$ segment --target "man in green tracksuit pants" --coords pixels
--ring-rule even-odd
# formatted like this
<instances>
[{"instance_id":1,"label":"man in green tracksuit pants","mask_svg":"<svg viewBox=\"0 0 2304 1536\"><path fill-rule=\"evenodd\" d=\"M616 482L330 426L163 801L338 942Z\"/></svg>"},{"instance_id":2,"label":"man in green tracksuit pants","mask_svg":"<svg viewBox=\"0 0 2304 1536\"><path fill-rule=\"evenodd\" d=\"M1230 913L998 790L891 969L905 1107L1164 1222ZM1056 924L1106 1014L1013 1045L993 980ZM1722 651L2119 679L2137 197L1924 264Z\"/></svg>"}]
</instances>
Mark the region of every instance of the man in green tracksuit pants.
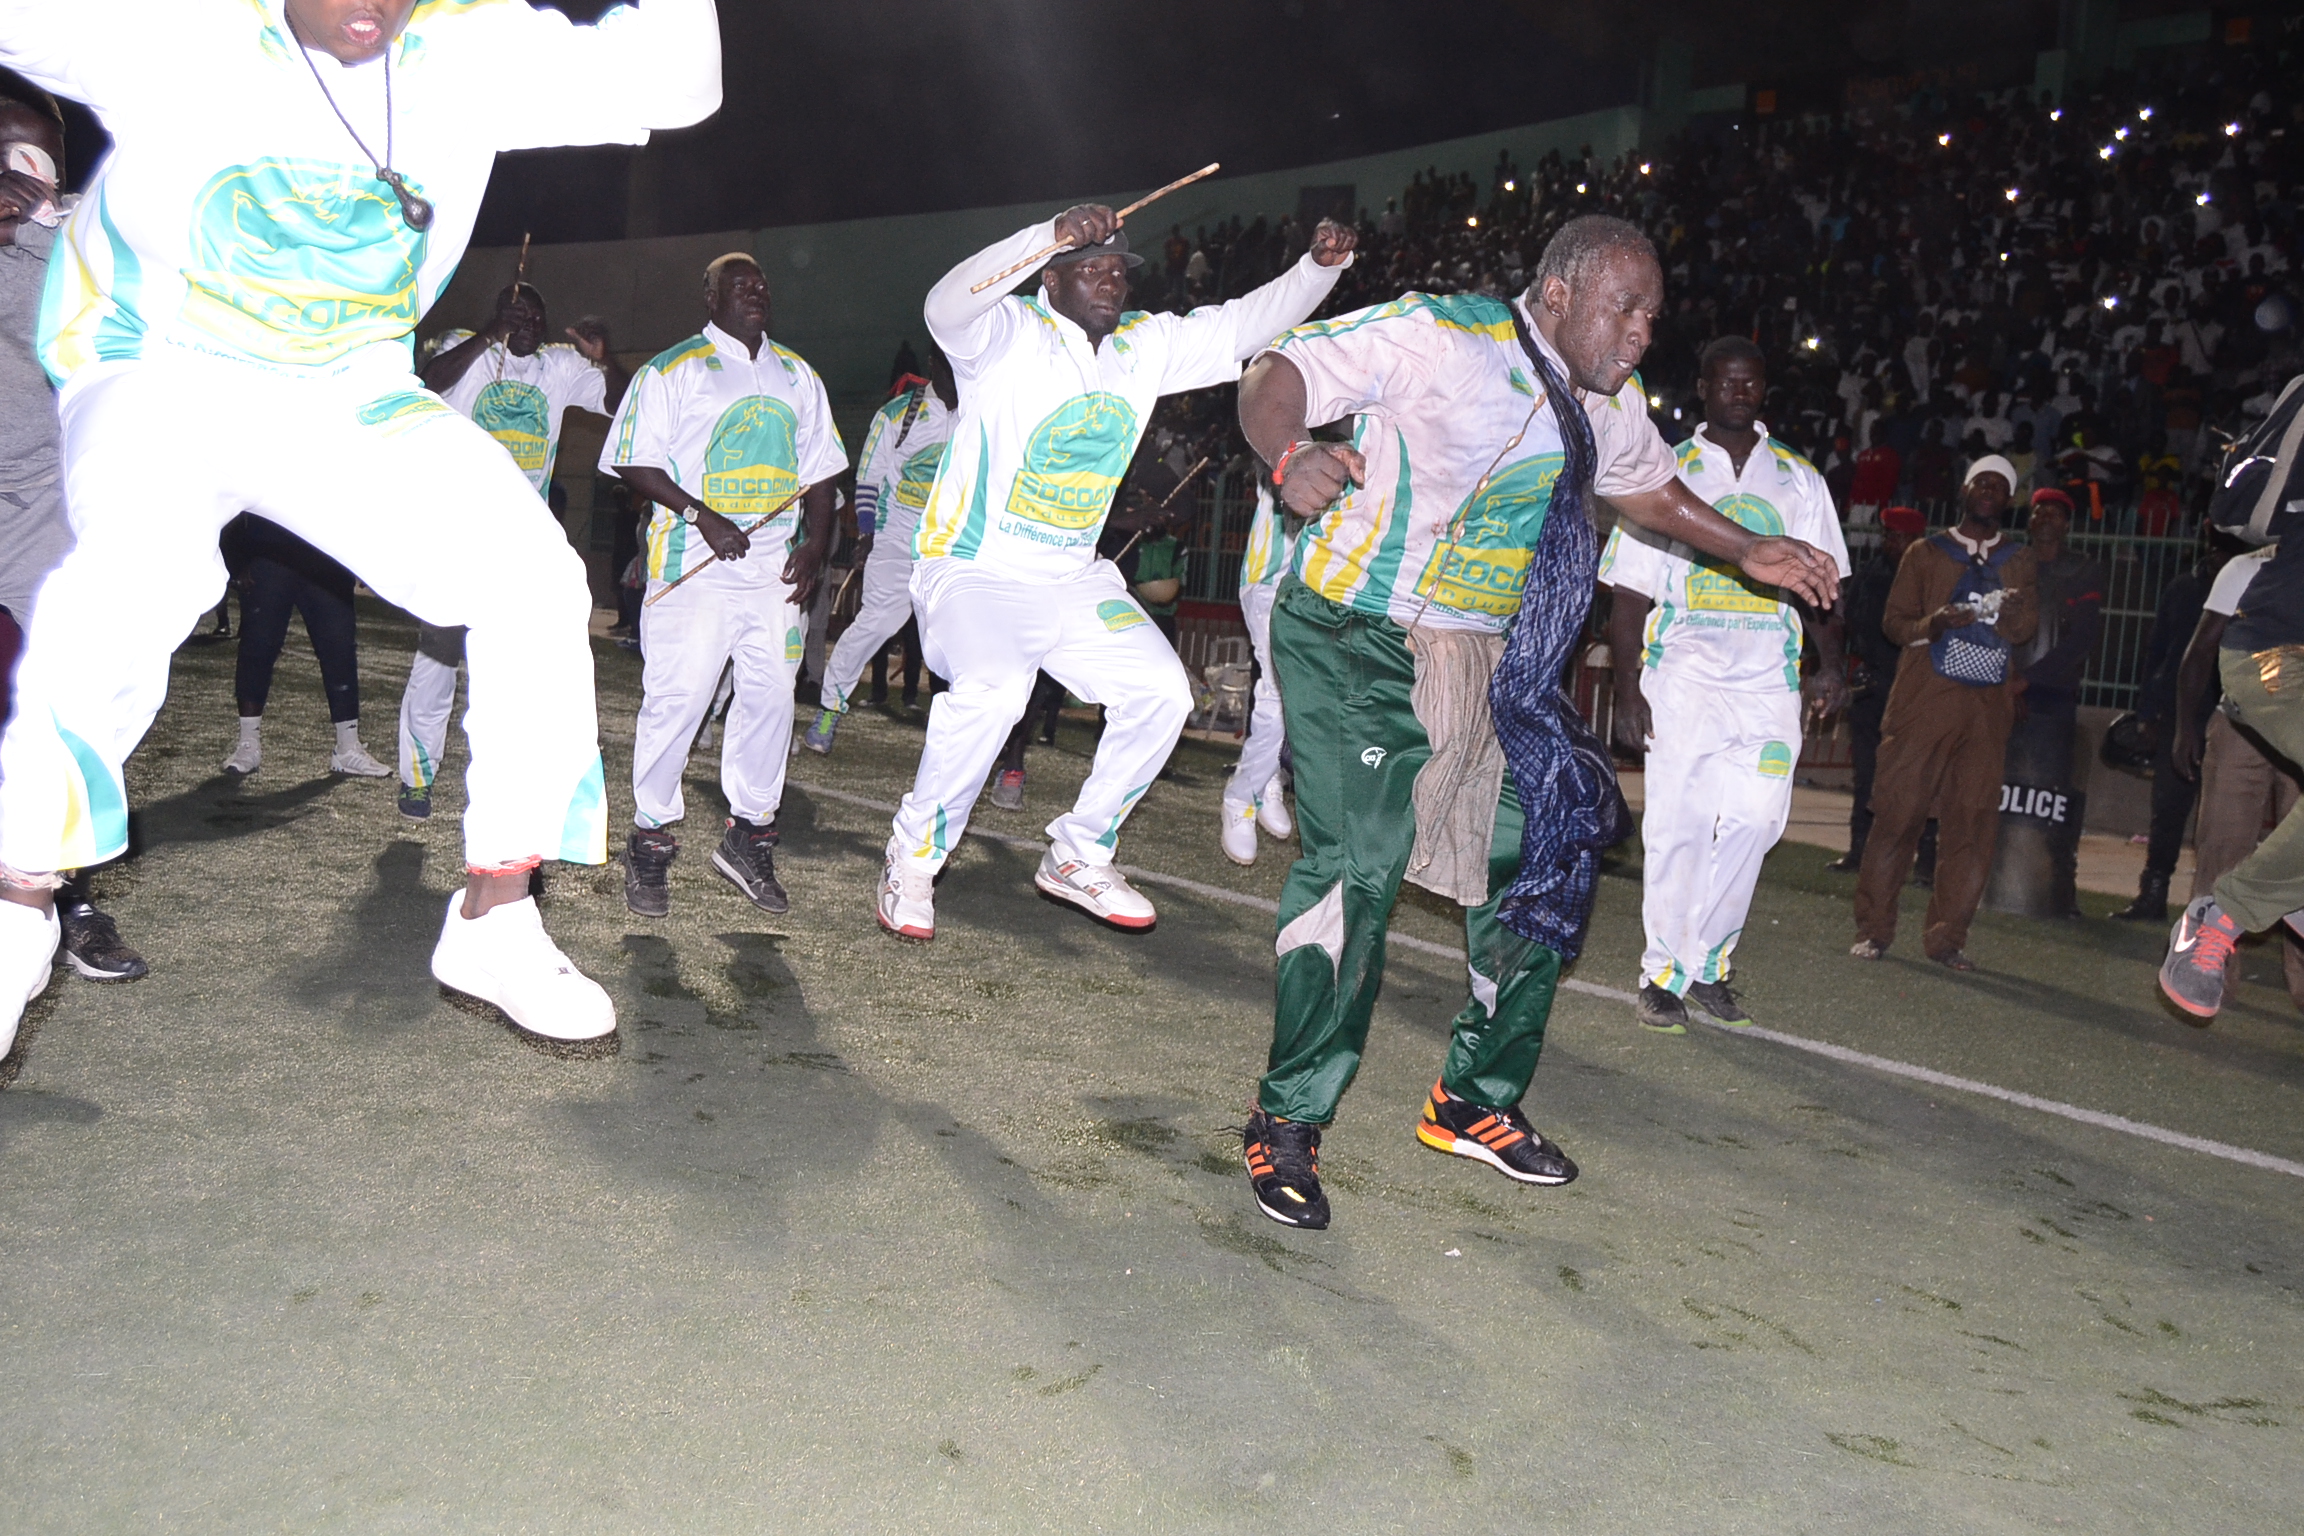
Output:
<instances>
[{"instance_id":1,"label":"man in green tracksuit pants","mask_svg":"<svg viewBox=\"0 0 2304 1536\"><path fill-rule=\"evenodd\" d=\"M1288 1226L1326 1227L1330 1212L1316 1174L1319 1137L1358 1068L1383 971L1386 923L1418 838L1414 782L1435 746L1411 699L1417 667L1409 636L1428 657L1486 649L1478 699L1515 614L1565 454L1545 375L1572 387L1593 436L1592 487L1630 519L1828 605L1836 587L1828 562L1798 541L1759 538L1721 517L1682 484L1632 375L1664 296L1652 247L1628 223L1587 217L1562 228L1519 301L1416 295L1292 332L1253 362L1241 385L1241 422L1291 515L1311 518L1273 608L1272 646L1294 758L1303 855L1290 873L1279 911L1277 1010L1269 1062L1243 1144L1258 1207ZM1467 906L1471 993L1416 1131L1428 1147L1481 1161L1524 1183L1566 1184L1576 1167L1518 1108L1536 1066L1562 959L1499 922L1498 896L1517 874L1524 814L1507 774L1492 815L1485 900ZM1307 428L1349 420L1351 444L1312 442ZM1588 604L1583 590L1535 593L1536 601ZM1479 804L1449 823L1489 814Z\"/></svg>"}]
</instances>

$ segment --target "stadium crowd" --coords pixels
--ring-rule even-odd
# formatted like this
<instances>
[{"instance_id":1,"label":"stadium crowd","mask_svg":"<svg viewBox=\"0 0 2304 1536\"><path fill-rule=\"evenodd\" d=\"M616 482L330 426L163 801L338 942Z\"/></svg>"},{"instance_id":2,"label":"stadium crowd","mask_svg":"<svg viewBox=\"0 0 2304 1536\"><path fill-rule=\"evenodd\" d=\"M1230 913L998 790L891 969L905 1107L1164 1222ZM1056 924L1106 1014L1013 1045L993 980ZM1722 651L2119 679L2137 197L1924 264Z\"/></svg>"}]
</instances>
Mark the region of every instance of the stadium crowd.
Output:
<instances>
[{"instance_id":1,"label":"stadium crowd","mask_svg":"<svg viewBox=\"0 0 2304 1536\"><path fill-rule=\"evenodd\" d=\"M1342 313L1407 292L1517 294L1551 233L1580 213L1611 212L1642 226L1664 252L1668 311L1643 371L1668 438L1691 431L1697 350L1718 334L1750 335L1773 359L1769 427L1816 462L1856 526L1887 502L1914 502L1946 519L1966 464L1987 452L2006 455L2033 485L2077 486L2084 523L2134 507L2137 532L2167 532L2204 493L2216 431L2239 431L2300 367L2294 258L2304 187L2304 105L2277 91L2268 63L2238 53L2185 70L2140 75L2060 106L2023 88L1956 96L1925 90L1893 112L1766 118L1683 134L1650 158L1548 155L1529 168L1500 155L1487 180L1432 168L1360 221L1361 256L1321 313ZM1138 278L1137 303L1173 310L1240 295L1300 256L1310 230L1286 216L1171 233Z\"/></svg>"}]
</instances>

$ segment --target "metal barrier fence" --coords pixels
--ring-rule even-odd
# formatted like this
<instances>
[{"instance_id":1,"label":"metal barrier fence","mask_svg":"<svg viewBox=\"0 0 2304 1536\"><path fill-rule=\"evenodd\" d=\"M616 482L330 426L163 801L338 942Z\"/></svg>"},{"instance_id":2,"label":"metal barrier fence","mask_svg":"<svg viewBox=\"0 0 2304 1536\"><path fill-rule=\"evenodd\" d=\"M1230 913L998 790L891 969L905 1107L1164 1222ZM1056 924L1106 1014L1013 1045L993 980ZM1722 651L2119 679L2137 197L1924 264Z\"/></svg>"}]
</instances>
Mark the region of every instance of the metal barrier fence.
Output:
<instances>
[{"instance_id":1,"label":"metal barrier fence","mask_svg":"<svg viewBox=\"0 0 2304 1536\"><path fill-rule=\"evenodd\" d=\"M2068 542L2072 549L2097 561L2106 575L2098 645L2083 676L2080 704L2122 710L2134 707L2143 679L2143 665L2158 604L2170 583L2196 562L2200 547L2196 523L2179 520L2169 532L2141 531L2137 507L2132 501L2107 504L2099 521L2083 512ZM1960 517L1957 501L1922 503L1931 531L1952 526ZM1852 557L1877 544L1877 529L1848 529Z\"/></svg>"},{"instance_id":2,"label":"metal barrier fence","mask_svg":"<svg viewBox=\"0 0 2304 1536\"><path fill-rule=\"evenodd\" d=\"M2069 542L2072 548L2098 561L2106 574L2101 637L2083 680L2081 704L2119 709L2134 707L2154 615L2167 586L2196 561L2199 545L2192 523L2180 523L2172 534L2138 532L2137 507L2125 503L2107 506L2100 522L2083 515ZM1252 469L1242 468L1214 474L1199 490L1200 515L1188 537L1183 596L1199 603L1236 603L1239 568L1256 507ZM1959 520L1956 501L1922 504L1932 530L1947 527ZM1847 531L1851 555L1858 559L1878 544L1877 528L1853 527Z\"/></svg>"}]
</instances>

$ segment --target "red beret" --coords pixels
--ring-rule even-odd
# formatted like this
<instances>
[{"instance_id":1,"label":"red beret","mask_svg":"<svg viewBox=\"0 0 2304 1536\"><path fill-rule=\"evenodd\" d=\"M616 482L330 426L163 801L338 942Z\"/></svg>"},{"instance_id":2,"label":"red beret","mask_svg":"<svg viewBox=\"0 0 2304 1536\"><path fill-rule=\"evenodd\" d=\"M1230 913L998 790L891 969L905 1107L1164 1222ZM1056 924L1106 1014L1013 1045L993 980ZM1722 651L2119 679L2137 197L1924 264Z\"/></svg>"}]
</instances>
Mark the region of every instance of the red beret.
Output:
<instances>
[{"instance_id":1,"label":"red beret","mask_svg":"<svg viewBox=\"0 0 2304 1536\"><path fill-rule=\"evenodd\" d=\"M2036 508L2045 504L2061 507L2069 518L2074 512L2074 504L2070 496L2061 489L2051 488L2040 488L2033 493L2030 505Z\"/></svg>"},{"instance_id":2,"label":"red beret","mask_svg":"<svg viewBox=\"0 0 2304 1536\"><path fill-rule=\"evenodd\" d=\"M1910 533L1923 533L1926 528L1925 516L1916 508L1907 506L1892 506L1884 509L1880 514L1880 524L1885 530Z\"/></svg>"}]
</instances>

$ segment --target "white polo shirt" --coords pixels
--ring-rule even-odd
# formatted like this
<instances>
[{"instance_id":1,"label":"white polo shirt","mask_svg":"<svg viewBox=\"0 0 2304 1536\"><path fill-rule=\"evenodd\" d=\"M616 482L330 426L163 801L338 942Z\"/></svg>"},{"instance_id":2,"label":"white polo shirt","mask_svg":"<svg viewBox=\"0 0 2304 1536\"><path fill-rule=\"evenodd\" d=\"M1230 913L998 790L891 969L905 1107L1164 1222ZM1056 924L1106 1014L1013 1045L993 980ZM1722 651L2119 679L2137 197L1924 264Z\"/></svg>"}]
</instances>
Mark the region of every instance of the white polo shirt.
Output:
<instances>
[{"instance_id":1,"label":"white polo shirt","mask_svg":"<svg viewBox=\"0 0 2304 1536\"><path fill-rule=\"evenodd\" d=\"M1238 381L1243 363L1282 331L1306 318L1330 293L1345 267L1322 268L1309 253L1278 279L1241 298L1182 316L1129 312L1100 347L1092 347L1080 327L1033 297L1014 297L1007 282L973 295L970 286L1058 241L1053 221L1028 228L956 266L930 291L924 314L960 385L961 409L916 538L916 555L980 561L1025 581L1062 581L1090 564L1111 503L1159 396Z\"/></svg>"},{"instance_id":2,"label":"white polo shirt","mask_svg":"<svg viewBox=\"0 0 2304 1536\"><path fill-rule=\"evenodd\" d=\"M1783 693L1799 691L1803 630L1800 610L1775 587L1759 583L1731 565L1620 522L1604 549L1599 580L1651 598L1640 665L1725 691ZM1725 517L1756 534L1794 537L1830 555L1843 579L1852 572L1834 505L1822 477L1808 461L1755 424L1760 437L1739 475L1729 453L1699 431L1677 451L1679 474L1692 490Z\"/></svg>"},{"instance_id":3,"label":"white polo shirt","mask_svg":"<svg viewBox=\"0 0 2304 1536\"><path fill-rule=\"evenodd\" d=\"M567 409L576 408L603 415L607 413L604 371L569 344L546 344L526 357L513 356L502 341L491 345L442 396L447 404L479 425L507 449L540 496L547 494ZM438 348L445 352L469 339L473 333L460 329L443 335Z\"/></svg>"},{"instance_id":4,"label":"white polo shirt","mask_svg":"<svg viewBox=\"0 0 2304 1536\"><path fill-rule=\"evenodd\" d=\"M901 538L909 547L951 438L955 418L930 387L893 398L874 416L858 463L855 508L859 536Z\"/></svg>"},{"instance_id":5,"label":"white polo shirt","mask_svg":"<svg viewBox=\"0 0 2304 1536\"><path fill-rule=\"evenodd\" d=\"M769 524L751 527L803 487L837 480L848 462L820 377L801 357L767 339L757 357L716 325L708 324L702 333L660 354L635 376L611 428L599 465L610 474L620 465L655 467L681 488L749 531L755 556L775 551L774 569L800 522L800 503L784 507ZM648 571L655 580L674 581L710 549L680 514L658 506L648 535Z\"/></svg>"}]
</instances>

